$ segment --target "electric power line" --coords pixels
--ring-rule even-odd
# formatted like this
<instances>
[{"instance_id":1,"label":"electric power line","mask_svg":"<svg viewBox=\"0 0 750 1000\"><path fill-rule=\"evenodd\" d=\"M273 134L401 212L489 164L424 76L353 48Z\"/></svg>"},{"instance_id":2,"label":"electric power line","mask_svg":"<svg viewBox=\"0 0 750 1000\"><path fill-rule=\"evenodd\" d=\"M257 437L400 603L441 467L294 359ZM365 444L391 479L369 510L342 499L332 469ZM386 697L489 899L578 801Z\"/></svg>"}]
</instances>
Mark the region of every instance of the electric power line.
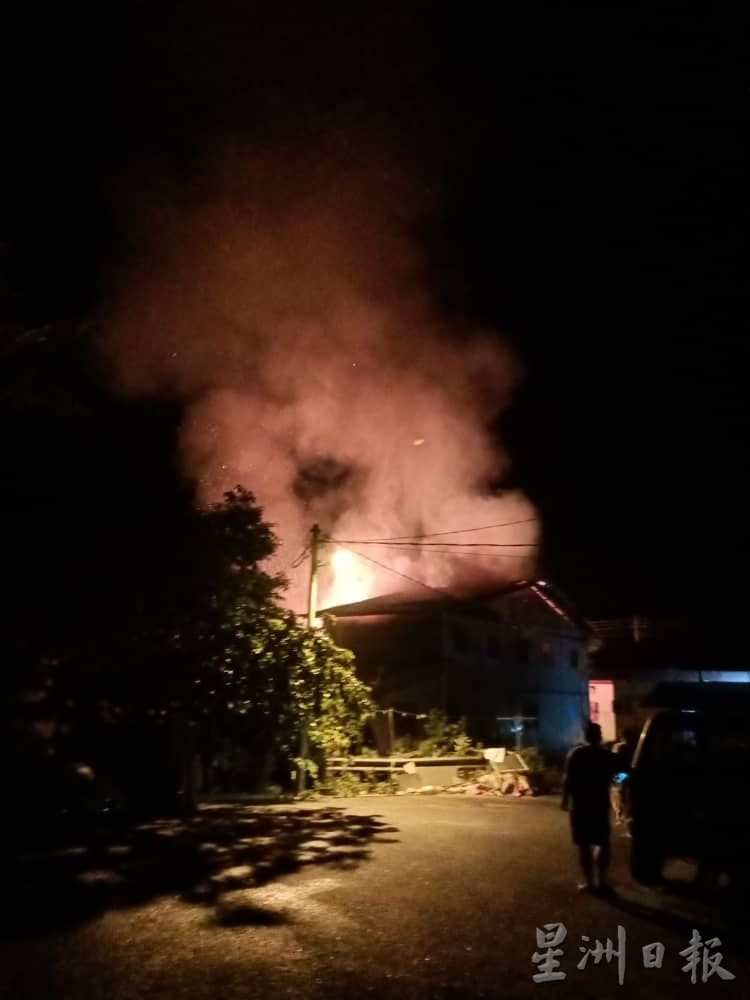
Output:
<instances>
[{"instance_id":1,"label":"electric power line","mask_svg":"<svg viewBox=\"0 0 750 1000\"><path fill-rule=\"evenodd\" d=\"M539 522L539 517L529 517L510 521L463 529L455 529L447 531L401 536L386 537L364 540L355 544L368 544L378 542L389 542L406 541L416 539L436 537L480 531L526 523Z\"/></svg>"},{"instance_id":2,"label":"electric power line","mask_svg":"<svg viewBox=\"0 0 750 1000\"><path fill-rule=\"evenodd\" d=\"M433 592L445 595L447 591L432 586L427 584L423 581L401 572L362 553L357 552L352 549L347 549L360 558L364 559L383 569Z\"/></svg>"},{"instance_id":3,"label":"electric power line","mask_svg":"<svg viewBox=\"0 0 750 1000\"><path fill-rule=\"evenodd\" d=\"M379 547L402 553L412 553L423 552L428 555L443 555L471 557L477 559L522 559L530 553L518 552L509 553L485 552L472 552L443 548L435 548L429 549L425 552L419 546L409 547L399 547L386 543L381 543Z\"/></svg>"},{"instance_id":4,"label":"electric power line","mask_svg":"<svg viewBox=\"0 0 750 1000\"><path fill-rule=\"evenodd\" d=\"M287 567L284 571L285 573L292 569L297 569L302 564L309 553L310 549L309 545L306 545L300 553Z\"/></svg>"},{"instance_id":5,"label":"electric power line","mask_svg":"<svg viewBox=\"0 0 750 1000\"><path fill-rule=\"evenodd\" d=\"M326 540L334 544L349 545L373 545L377 547L384 547L410 549L416 548L420 549L432 547L479 548L537 548L536 543L467 543L445 542L420 542L359 540L353 539L340 540L331 538Z\"/></svg>"}]
</instances>

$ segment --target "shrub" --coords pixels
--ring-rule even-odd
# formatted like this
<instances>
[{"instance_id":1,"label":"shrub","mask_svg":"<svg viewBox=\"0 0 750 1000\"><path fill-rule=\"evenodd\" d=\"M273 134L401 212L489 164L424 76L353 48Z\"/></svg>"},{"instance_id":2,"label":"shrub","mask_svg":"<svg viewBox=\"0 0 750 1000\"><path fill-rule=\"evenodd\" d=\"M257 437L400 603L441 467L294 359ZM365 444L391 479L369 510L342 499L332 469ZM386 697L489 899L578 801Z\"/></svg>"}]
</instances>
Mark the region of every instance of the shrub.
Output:
<instances>
[{"instance_id":1,"label":"shrub","mask_svg":"<svg viewBox=\"0 0 750 1000\"><path fill-rule=\"evenodd\" d=\"M453 748L455 753L460 756L464 756L473 751L473 741L464 733L457 735L454 741Z\"/></svg>"},{"instance_id":2,"label":"shrub","mask_svg":"<svg viewBox=\"0 0 750 1000\"><path fill-rule=\"evenodd\" d=\"M319 794L337 797L350 797L359 795L362 788L362 782L358 774L355 773L343 772L327 779L324 783L319 784L316 789Z\"/></svg>"},{"instance_id":3,"label":"shrub","mask_svg":"<svg viewBox=\"0 0 750 1000\"><path fill-rule=\"evenodd\" d=\"M472 743L466 732L466 719L462 718L455 722L450 722L445 714L441 710L434 709L429 712L424 725L426 738L420 742L417 749L420 755L426 756L456 753L465 753ZM461 746L462 750L456 750L457 743Z\"/></svg>"}]
</instances>

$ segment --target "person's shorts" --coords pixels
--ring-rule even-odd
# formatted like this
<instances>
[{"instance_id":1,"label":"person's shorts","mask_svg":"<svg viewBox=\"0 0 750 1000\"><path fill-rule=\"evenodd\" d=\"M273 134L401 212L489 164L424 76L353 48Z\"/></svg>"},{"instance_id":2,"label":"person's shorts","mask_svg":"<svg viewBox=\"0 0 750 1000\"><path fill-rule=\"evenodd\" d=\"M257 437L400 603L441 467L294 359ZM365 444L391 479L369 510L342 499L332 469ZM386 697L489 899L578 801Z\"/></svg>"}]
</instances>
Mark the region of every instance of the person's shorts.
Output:
<instances>
[{"instance_id":1,"label":"person's shorts","mask_svg":"<svg viewBox=\"0 0 750 1000\"><path fill-rule=\"evenodd\" d=\"M608 812L587 812L574 809L571 813L571 827L573 842L577 845L583 845L588 844L602 846L609 843L610 829Z\"/></svg>"}]
</instances>

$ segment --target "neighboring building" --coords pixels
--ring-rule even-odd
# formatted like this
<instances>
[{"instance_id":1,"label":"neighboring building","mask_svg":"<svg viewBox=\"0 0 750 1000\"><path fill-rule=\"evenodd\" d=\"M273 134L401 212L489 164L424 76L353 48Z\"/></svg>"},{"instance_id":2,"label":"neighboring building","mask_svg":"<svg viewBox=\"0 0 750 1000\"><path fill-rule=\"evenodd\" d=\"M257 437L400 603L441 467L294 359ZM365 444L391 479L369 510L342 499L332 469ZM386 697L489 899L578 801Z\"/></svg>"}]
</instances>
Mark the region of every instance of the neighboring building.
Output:
<instances>
[{"instance_id":1,"label":"neighboring building","mask_svg":"<svg viewBox=\"0 0 750 1000\"><path fill-rule=\"evenodd\" d=\"M750 655L741 623L712 620L668 620L635 616L627 618L593 621L591 625L594 636L590 689L592 716L603 725L605 739L622 738L634 743L650 710L644 704L658 684L676 682L703 682L716 681L750 683Z\"/></svg>"},{"instance_id":2,"label":"neighboring building","mask_svg":"<svg viewBox=\"0 0 750 1000\"><path fill-rule=\"evenodd\" d=\"M453 718L466 717L470 737L487 745L538 745L549 754L558 755L580 740L588 711L587 651L590 635L587 625L553 587L541 581L522 582L461 598L436 593L417 596L389 595L325 610L335 617L334 635L338 643L355 651L359 676L372 686L379 707L409 713L423 713L437 707Z\"/></svg>"}]
</instances>

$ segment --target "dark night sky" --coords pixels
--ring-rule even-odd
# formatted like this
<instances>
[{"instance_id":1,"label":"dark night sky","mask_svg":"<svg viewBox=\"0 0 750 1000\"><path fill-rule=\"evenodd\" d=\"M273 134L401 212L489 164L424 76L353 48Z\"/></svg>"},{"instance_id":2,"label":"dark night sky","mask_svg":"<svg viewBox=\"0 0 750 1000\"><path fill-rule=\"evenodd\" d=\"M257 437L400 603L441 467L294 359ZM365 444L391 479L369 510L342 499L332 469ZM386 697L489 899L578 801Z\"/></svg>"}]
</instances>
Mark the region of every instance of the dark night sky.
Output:
<instances>
[{"instance_id":1,"label":"dark night sky","mask_svg":"<svg viewBox=\"0 0 750 1000\"><path fill-rule=\"evenodd\" d=\"M217 130L266 133L258 103L270 104L290 128L347 100L362 113L425 136L425 150L436 149L446 168L446 208L428 246L447 305L504 329L527 364L527 380L504 427L516 460L514 476L542 510L545 526L544 571L562 583L590 615L703 605L739 607L745 592L746 508L745 316L740 262L744 215L742 150L746 98L738 30L720 10L691 11L653 4L639 12L593 5L507 6L491 20L483 5L444 16L428 5L362 5L362 15L299 21L290 5L275 8L273 23L254 16L251 3L109 4L107 18L46 17L41 9L19 29L6 148L4 245L9 316L37 321L85 314L106 289L106 276L125 251L113 235L112 181L132 164L157 160L179 174Z\"/></svg>"}]
</instances>

